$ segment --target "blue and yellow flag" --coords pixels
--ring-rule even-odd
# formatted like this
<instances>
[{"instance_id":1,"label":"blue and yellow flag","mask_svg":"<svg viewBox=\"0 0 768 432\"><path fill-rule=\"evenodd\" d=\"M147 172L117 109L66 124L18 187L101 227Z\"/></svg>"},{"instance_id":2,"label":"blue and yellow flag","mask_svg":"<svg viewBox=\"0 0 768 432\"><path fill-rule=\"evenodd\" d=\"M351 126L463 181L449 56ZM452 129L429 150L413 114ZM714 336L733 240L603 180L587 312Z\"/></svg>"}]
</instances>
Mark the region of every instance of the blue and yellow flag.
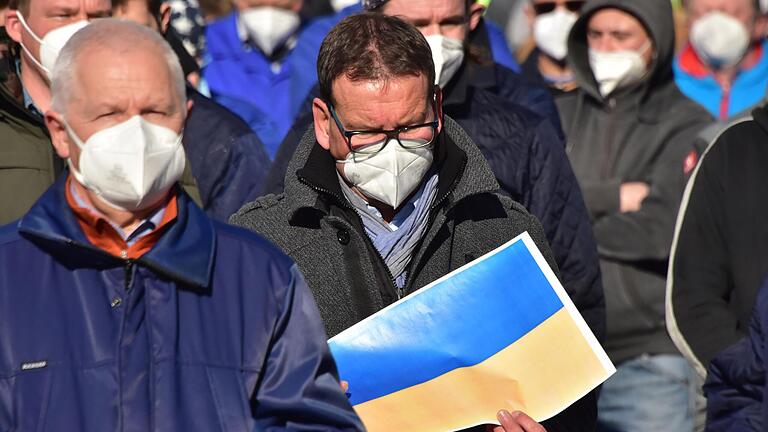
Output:
<instances>
[{"instance_id":1,"label":"blue and yellow flag","mask_svg":"<svg viewBox=\"0 0 768 432\"><path fill-rule=\"evenodd\" d=\"M350 401L369 431L451 431L480 424L495 423L498 409L522 410L540 422L555 415L596 387L616 371L528 234L524 233L503 246L434 282L421 290L362 321L329 341L342 380L349 381Z\"/></svg>"}]
</instances>

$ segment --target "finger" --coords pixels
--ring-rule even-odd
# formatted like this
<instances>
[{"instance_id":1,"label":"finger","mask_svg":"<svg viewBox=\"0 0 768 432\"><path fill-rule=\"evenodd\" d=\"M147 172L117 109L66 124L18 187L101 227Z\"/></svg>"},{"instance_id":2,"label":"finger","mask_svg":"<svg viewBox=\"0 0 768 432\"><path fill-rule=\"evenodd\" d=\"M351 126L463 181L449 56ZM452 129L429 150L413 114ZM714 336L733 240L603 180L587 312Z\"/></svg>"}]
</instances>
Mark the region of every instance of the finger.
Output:
<instances>
[{"instance_id":1,"label":"finger","mask_svg":"<svg viewBox=\"0 0 768 432\"><path fill-rule=\"evenodd\" d=\"M342 380L341 382L340 380L340 385L343 392L347 392L349 388L349 384L348 381L346 381Z\"/></svg>"},{"instance_id":2,"label":"finger","mask_svg":"<svg viewBox=\"0 0 768 432\"><path fill-rule=\"evenodd\" d=\"M515 419L509 412L505 410L498 411L497 417L503 429L503 432L525 432ZM495 429L494 432L498 432Z\"/></svg>"},{"instance_id":3,"label":"finger","mask_svg":"<svg viewBox=\"0 0 768 432\"><path fill-rule=\"evenodd\" d=\"M545 428L526 414L520 411L517 411L511 414L512 416L522 428L526 432L546 432Z\"/></svg>"}]
</instances>

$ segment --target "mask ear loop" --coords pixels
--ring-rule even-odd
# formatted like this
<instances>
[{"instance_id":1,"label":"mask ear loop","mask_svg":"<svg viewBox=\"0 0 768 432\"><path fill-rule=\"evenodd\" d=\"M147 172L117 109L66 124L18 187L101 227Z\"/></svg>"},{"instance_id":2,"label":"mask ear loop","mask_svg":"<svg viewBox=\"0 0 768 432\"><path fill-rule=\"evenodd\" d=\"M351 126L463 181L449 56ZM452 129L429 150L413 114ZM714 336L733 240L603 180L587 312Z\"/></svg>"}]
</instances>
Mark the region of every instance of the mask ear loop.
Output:
<instances>
[{"instance_id":1,"label":"mask ear loop","mask_svg":"<svg viewBox=\"0 0 768 432\"><path fill-rule=\"evenodd\" d=\"M48 77L50 75L50 71L39 62L26 47L23 42L19 41L19 45L20 45L22 49L27 55L33 63L37 67ZM22 14L17 10L17 17L22 26L28 34L34 38L39 44L41 50L43 42L42 39L37 36L31 29L27 24Z\"/></svg>"}]
</instances>

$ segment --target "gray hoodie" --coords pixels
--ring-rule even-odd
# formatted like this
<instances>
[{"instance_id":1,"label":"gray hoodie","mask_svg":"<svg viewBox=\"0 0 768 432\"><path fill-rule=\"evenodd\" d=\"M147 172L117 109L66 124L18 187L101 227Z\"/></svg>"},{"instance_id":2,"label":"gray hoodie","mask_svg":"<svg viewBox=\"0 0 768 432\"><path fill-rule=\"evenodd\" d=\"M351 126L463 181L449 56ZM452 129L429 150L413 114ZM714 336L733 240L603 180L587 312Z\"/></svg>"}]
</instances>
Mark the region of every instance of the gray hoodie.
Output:
<instances>
[{"instance_id":1,"label":"gray hoodie","mask_svg":"<svg viewBox=\"0 0 768 432\"><path fill-rule=\"evenodd\" d=\"M586 4L570 35L568 59L581 89L562 96L557 101L567 139L567 152L583 192L591 219L601 261L606 301L608 334L605 346L613 361L617 363L645 354L677 353L666 331L664 320L665 281L667 264L677 211L688 173L695 163L696 155L693 144L698 133L712 121L708 113L679 92L673 80L674 24L669 0L592 0ZM589 64L586 34L588 21L596 11L608 7L621 9L639 19L651 36L655 53L647 76L635 85L615 92L607 98L601 96ZM621 183L644 182L650 186L650 193L637 212L621 213L619 195Z\"/></svg>"}]
</instances>

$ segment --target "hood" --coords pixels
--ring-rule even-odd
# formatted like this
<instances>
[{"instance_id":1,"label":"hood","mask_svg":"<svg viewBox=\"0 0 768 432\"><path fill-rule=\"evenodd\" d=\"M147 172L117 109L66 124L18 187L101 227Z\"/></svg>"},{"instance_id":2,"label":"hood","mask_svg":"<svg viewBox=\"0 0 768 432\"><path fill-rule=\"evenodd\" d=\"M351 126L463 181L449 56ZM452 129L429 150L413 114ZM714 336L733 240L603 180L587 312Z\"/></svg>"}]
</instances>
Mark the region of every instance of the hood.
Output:
<instances>
[{"instance_id":1,"label":"hood","mask_svg":"<svg viewBox=\"0 0 768 432\"><path fill-rule=\"evenodd\" d=\"M584 6L580 17L571 30L568 41L568 61L572 68L577 82L586 93L598 100L603 99L600 94L589 64L587 40L587 24L592 15L601 9L608 8L614 8L622 10L636 17L644 26L653 40L653 48L657 51L650 67L650 72L643 85L644 89L643 93L647 93L647 89L654 88L658 84L669 82L673 79L672 65L674 56L675 42L675 36L673 14L670 0L591 0Z\"/></svg>"}]
</instances>

